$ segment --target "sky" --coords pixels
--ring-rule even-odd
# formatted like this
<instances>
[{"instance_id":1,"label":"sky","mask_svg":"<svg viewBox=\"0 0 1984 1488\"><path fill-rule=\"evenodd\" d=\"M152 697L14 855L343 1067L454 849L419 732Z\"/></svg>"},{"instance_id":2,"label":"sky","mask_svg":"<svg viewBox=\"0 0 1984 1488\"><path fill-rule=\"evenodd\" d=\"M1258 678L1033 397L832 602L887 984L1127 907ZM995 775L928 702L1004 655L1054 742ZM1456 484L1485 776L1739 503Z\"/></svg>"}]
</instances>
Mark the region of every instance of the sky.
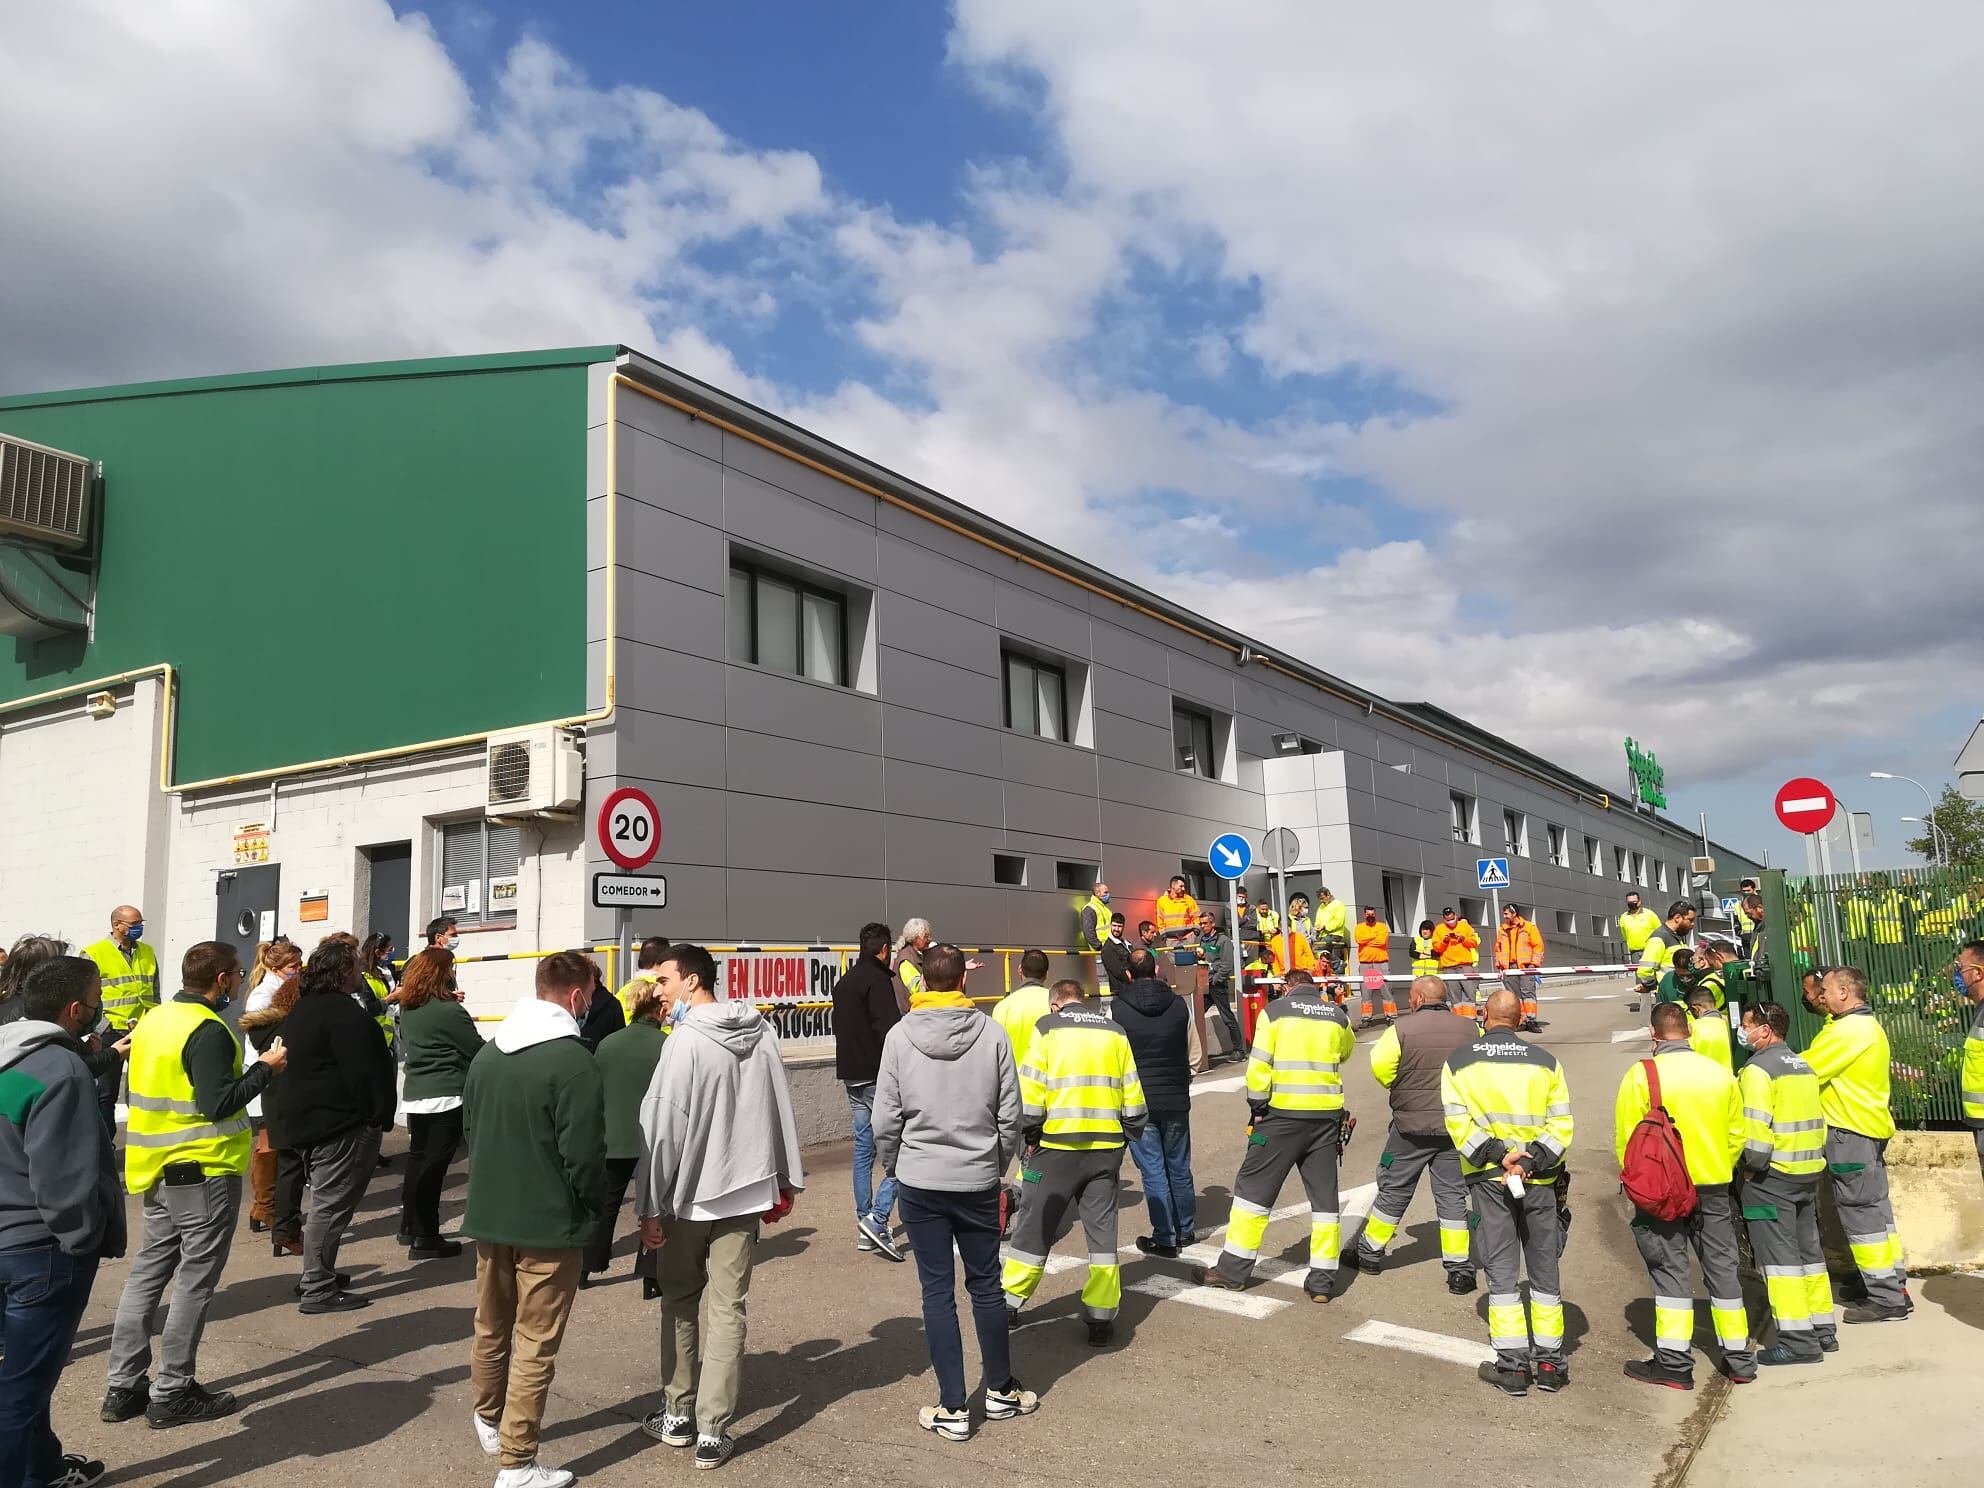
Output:
<instances>
[{"instance_id":1,"label":"sky","mask_svg":"<svg viewBox=\"0 0 1984 1488\"><path fill-rule=\"evenodd\" d=\"M1797 871L1804 850L1770 813L1780 783L1813 774L1876 821L1877 859L1896 864L1921 796L1880 769L1940 785L1983 708L1984 198L1984 7L1915 3L1729 7L1700 0L1470 0L1408 8L1329 0L955 0L768 0L390 5L384 0L69 0L0 12L0 392L354 360L620 341L672 362L989 513L1388 697L1432 701L1624 793L1628 734L1666 767L1671 815Z\"/></svg>"}]
</instances>

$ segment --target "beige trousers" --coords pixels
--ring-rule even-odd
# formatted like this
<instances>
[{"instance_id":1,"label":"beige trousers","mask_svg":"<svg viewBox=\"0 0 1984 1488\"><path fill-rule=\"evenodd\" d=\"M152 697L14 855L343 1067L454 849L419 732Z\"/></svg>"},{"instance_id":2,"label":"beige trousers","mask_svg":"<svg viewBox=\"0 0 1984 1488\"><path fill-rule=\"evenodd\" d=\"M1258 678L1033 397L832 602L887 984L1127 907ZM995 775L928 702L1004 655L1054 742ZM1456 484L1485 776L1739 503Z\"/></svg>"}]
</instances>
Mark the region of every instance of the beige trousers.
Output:
<instances>
[{"instance_id":1,"label":"beige trousers","mask_svg":"<svg viewBox=\"0 0 1984 1488\"><path fill-rule=\"evenodd\" d=\"M543 1414L562 1337L578 1289L582 1249L538 1250L478 1242L471 1371L476 1413L484 1422L500 1423L502 1467L522 1467L536 1460Z\"/></svg>"}]
</instances>

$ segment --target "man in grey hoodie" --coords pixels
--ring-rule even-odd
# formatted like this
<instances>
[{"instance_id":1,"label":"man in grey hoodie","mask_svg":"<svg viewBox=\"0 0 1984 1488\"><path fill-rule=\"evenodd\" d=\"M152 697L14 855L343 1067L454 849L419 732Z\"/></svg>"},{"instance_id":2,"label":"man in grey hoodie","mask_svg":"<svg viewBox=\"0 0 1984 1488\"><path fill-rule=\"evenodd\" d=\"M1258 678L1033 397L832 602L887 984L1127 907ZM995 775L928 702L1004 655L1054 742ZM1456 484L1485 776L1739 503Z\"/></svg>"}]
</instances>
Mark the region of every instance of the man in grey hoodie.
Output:
<instances>
[{"instance_id":1,"label":"man in grey hoodie","mask_svg":"<svg viewBox=\"0 0 1984 1488\"><path fill-rule=\"evenodd\" d=\"M669 1446L694 1446L696 1468L719 1468L736 1450L728 1429L736 1409L745 1333L746 1301L760 1221L781 1218L804 1183L795 1120L777 1038L750 1002L717 1002L715 961L701 946L672 945L655 971L657 989L670 1006L686 1001L641 1107L642 1156L634 1177L644 1246L660 1253L662 1406L643 1421L643 1429ZM705 1292L709 1294L709 1327L701 1330L698 1316Z\"/></svg>"},{"instance_id":2,"label":"man in grey hoodie","mask_svg":"<svg viewBox=\"0 0 1984 1488\"><path fill-rule=\"evenodd\" d=\"M920 1274L927 1341L939 1385L940 1403L919 1411L919 1425L946 1439L962 1441L970 1436L961 1334L956 1310L953 1245L963 1260L986 1384L985 1418L997 1421L1033 1412L1039 1400L1011 1376L1009 1331L999 1271L999 1183L1020 1146L1021 1097L1010 1041L1005 1031L962 995L965 955L953 944L928 947L921 964L927 988L885 1039L875 1095L874 1130L883 1169L898 1180L898 1203Z\"/></svg>"},{"instance_id":3,"label":"man in grey hoodie","mask_svg":"<svg viewBox=\"0 0 1984 1488\"><path fill-rule=\"evenodd\" d=\"M88 1485L104 1475L103 1463L64 1452L51 1425L50 1403L91 1291L100 1258L122 1255L127 1247L124 1198L109 1138L100 1116L95 1082L83 1060L79 1040L98 1020L101 1010L101 973L90 959L62 956L38 966L19 995L22 1016L0 1028L0 1316L5 1318L7 1355L0 1377L0 1480L40 1488L56 1484Z\"/></svg>"}]
</instances>

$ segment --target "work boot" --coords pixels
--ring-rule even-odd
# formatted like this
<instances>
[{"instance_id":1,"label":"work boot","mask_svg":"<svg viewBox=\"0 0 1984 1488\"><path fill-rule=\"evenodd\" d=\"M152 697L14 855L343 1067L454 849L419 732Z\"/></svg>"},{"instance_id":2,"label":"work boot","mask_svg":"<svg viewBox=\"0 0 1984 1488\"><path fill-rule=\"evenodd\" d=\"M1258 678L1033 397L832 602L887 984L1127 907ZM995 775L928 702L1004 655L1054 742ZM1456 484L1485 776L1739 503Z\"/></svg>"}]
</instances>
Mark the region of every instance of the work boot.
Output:
<instances>
[{"instance_id":1,"label":"work boot","mask_svg":"<svg viewBox=\"0 0 1984 1488\"><path fill-rule=\"evenodd\" d=\"M150 1382L141 1378L136 1384L128 1387L112 1385L108 1389L100 1409L100 1419L105 1422L120 1423L145 1413L150 1401Z\"/></svg>"},{"instance_id":2,"label":"work boot","mask_svg":"<svg viewBox=\"0 0 1984 1488\"><path fill-rule=\"evenodd\" d=\"M1208 1288L1233 1291L1237 1292L1243 1290L1243 1285L1228 1278L1214 1267L1195 1267L1191 1274L1194 1283Z\"/></svg>"},{"instance_id":3,"label":"work boot","mask_svg":"<svg viewBox=\"0 0 1984 1488\"><path fill-rule=\"evenodd\" d=\"M1757 1359L1760 1366L1775 1366L1805 1364L1817 1364L1823 1361L1823 1353L1807 1355L1793 1351L1782 1344L1777 1344L1759 1351Z\"/></svg>"},{"instance_id":4,"label":"work boot","mask_svg":"<svg viewBox=\"0 0 1984 1488\"><path fill-rule=\"evenodd\" d=\"M1109 1346L1113 1340L1113 1320L1099 1319L1087 1319L1087 1341L1090 1347L1101 1348Z\"/></svg>"},{"instance_id":5,"label":"work boot","mask_svg":"<svg viewBox=\"0 0 1984 1488\"><path fill-rule=\"evenodd\" d=\"M1694 1387L1692 1372L1673 1370L1662 1364L1656 1356L1645 1360L1628 1361L1624 1366L1624 1375L1636 1381L1682 1391L1692 1391Z\"/></svg>"},{"instance_id":6,"label":"work boot","mask_svg":"<svg viewBox=\"0 0 1984 1488\"><path fill-rule=\"evenodd\" d=\"M1312 1303L1327 1304L1333 1300L1335 1288L1335 1273L1310 1269L1304 1281L1304 1292Z\"/></svg>"},{"instance_id":7,"label":"work boot","mask_svg":"<svg viewBox=\"0 0 1984 1488\"><path fill-rule=\"evenodd\" d=\"M1836 1353L1839 1348L1836 1332L1828 1331L1819 1334L1818 1339L1822 1355Z\"/></svg>"},{"instance_id":8,"label":"work boot","mask_svg":"<svg viewBox=\"0 0 1984 1488\"><path fill-rule=\"evenodd\" d=\"M1158 1242L1153 1236L1138 1236L1135 1241L1136 1248L1146 1256L1171 1259L1180 1256L1180 1247L1175 1244L1166 1244Z\"/></svg>"},{"instance_id":9,"label":"work boot","mask_svg":"<svg viewBox=\"0 0 1984 1488\"><path fill-rule=\"evenodd\" d=\"M1018 1307L1008 1305L1006 1312L1007 1323L1009 1330L1014 1330L1020 1325L1021 1311Z\"/></svg>"},{"instance_id":10,"label":"work boot","mask_svg":"<svg viewBox=\"0 0 1984 1488\"><path fill-rule=\"evenodd\" d=\"M1519 1397L1528 1395L1530 1383L1530 1375L1527 1369L1517 1366L1505 1365L1499 1359L1479 1365L1478 1377L1508 1395Z\"/></svg>"},{"instance_id":11,"label":"work boot","mask_svg":"<svg viewBox=\"0 0 1984 1488\"><path fill-rule=\"evenodd\" d=\"M1356 1268L1360 1273L1376 1276L1383 1271L1383 1257L1380 1253L1368 1252L1360 1245L1355 1252L1354 1257Z\"/></svg>"},{"instance_id":12,"label":"work boot","mask_svg":"<svg viewBox=\"0 0 1984 1488\"><path fill-rule=\"evenodd\" d=\"M146 1410L147 1423L154 1429L163 1429L183 1424L205 1422L230 1415L238 1409L238 1400L233 1393L226 1391L211 1391L194 1381L170 1396L154 1396Z\"/></svg>"},{"instance_id":13,"label":"work boot","mask_svg":"<svg viewBox=\"0 0 1984 1488\"><path fill-rule=\"evenodd\" d=\"M1455 1269L1447 1272L1446 1285L1450 1294L1458 1296L1472 1295L1478 1286L1476 1274L1472 1271Z\"/></svg>"},{"instance_id":14,"label":"work boot","mask_svg":"<svg viewBox=\"0 0 1984 1488\"><path fill-rule=\"evenodd\" d=\"M1910 1315L1910 1309L1904 1306L1887 1305L1870 1301L1859 1305L1847 1307L1842 1314L1843 1321L1848 1324L1864 1324L1906 1321Z\"/></svg>"},{"instance_id":15,"label":"work boot","mask_svg":"<svg viewBox=\"0 0 1984 1488\"><path fill-rule=\"evenodd\" d=\"M1538 1389L1548 1393L1555 1393L1566 1387L1570 1381L1570 1372L1567 1364L1553 1361L1538 1361L1533 1366L1535 1383Z\"/></svg>"}]
</instances>

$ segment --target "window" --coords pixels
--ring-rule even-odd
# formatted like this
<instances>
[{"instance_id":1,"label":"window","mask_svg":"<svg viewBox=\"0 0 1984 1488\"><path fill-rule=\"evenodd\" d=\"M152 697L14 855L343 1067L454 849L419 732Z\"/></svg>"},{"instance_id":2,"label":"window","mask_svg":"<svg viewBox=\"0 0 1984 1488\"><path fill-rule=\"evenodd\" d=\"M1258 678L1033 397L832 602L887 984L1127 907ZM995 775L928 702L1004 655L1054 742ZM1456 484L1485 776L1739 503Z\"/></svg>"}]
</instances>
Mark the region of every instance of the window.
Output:
<instances>
[{"instance_id":1,"label":"window","mask_svg":"<svg viewBox=\"0 0 1984 1488\"><path fill-rule=\"evenodd\" d=\"M1656 881L1658 890L1665 895L1669 890L1669 880L1668 865L1662 861L1656 863Z\"/></svg>"},{"instance_id":2,"label":"window","mask_svg":"<svg viewBox=\"0 0 1984 1488\"><path fill-rule=\"evenodd\" d=\"M1630 878L1627 851L1622 846L1613 848L1614 866L1616 876L1620 882L1631 882Z\"/></svg>"},{"instance_id":3,"label":"window","mask_svg":"<svg viewBox=\"0 0 1984 1488\"><path fill-rule=\"evenodd\" d=\"M848 684L847 596L733 556L729 572L727 635L727 651L732 660L754 664L771 670L844 686Z\"/></svg>"},{"instance_id":4,"label":"window","mask_svg":"<svg viewBox=\"0 0 1984 1488\"><path fill-rule=\"evenodd\" d=\"M435 886L437 913L453 917L463 927L513 926L516 922L520 833L515 824L499 824L482 819L440 825L439 880Z\"/></svg>"},{"instance_id":5,"label":"window","mask_svg":"<svg viewBox=\"0 0 1984 1488\"><path fill-rule=\"evenodd\" d=\"M1506 851L1515 856L1528 856L1526 816L1522 813L1506 809L1503 814L1503 827Z\"/></svg>"},{"instance_id":6,"label":"window","mask_svg":"<svg viewBox=\"0 0 1984 1488\"><path fill-rule=\"evenodd\" d=\"M1450 793L1450 816L1453 839L1459 843L1479 844L1478 809L1475 799L1460 793Z\"/></svg>"},{"instance_id":7,"label":"window","mask_svg":"<svg viewBox=\"0 0 1984 1488\"><path fill-rule=\"evenodd\" d=\"M1457 906L1460 918L1479 927L1486 927L1489 922L1489 909L1487 900L1460 896Z\"/></svg>"},{"instance_id":8,"label":"window","mask_svg":"<svg viewBox=\"0 0 1984 1488\"><path fill-rule=\"evenodd\" d=\"M1174 744L1178 771L1211 779L1219 777L1219 762L1216 755L1214 724L1210 713L1173 702Z\"/></svg>"},{"instance_id":9,"label":"window","mask_svg":"<svg viewBox=\"0 0 1984 1488\"><path fill-rule=\"evenodd\" d=\"M1001 652L1004 683L1004 726L1009 729L1063 742L1070 741L1067 676L1063 667L1009 651Z\"/></svg>"},{"instance_id":10,"label":"window","mask_svg":"<svg viewBox=\"0 0 1984 1488\"><path fill-rule=\"evenodd\" d=\"M1648 883L1647 860L1645 855L1635 851L1632 855L1632 870L1633 880L1642 887L1646 887Z\"/></svg>"},{"instance_id":11,"label":"window","mask_svg":"<svg viewBox=\"0 0 1984 1488\"><path fill-rule=\"evenodd\" d=\"M1596 937L1604 937L1610 934L1611 928L1609 917L1595 914L1591 918L1591 934Z\"/></svg>"},{"instance_id":12,"label":"window","mask_svg":"<svg viewBox=\"0 0 1984 1488\"><path fill-rule=\"evenodd\" d=\"M1602 876L1602 848L1598 839L1591 836L1584 836L1584 850L1588 874L1594 876Z\"/></svg>"},{"instance_id":13,"label":"window","mask_svg":"<svg viewBox=\"0 0 1984 1488\"><path fill-rule=\"evenodd\" d=\"M1027 858L1023 855L995 853L993 863L994 883L1002 886L1025 887L1027 879Z\"/></svg>"},{"instance_id":14,"label":"window","mask_svg":"<svg viewBox=\"0 0 1984 1488\"><path fill-rule=\"evenodd\" d=\"M1086 892L1092 890L1099 878L1099 867L1091 863L1056 862L1056 887L1061 890Z\"/></svg>"},{"instance_id":15,"label":"window","mask_svg":"<svg viewBox=\"0 0 1984 1488\"><path fill-rule=\"evenodd\" d=\"M1547 824L1546 829L1549 859L1552 863L1560 867L1569 867L1567 850L1567 834L1563 827L1553 824Z\"/></svg>"},{"instance_id":16,"label":"window","mask_svg":"<svg viewBox=\"0 0 1984 1488\"><path fill-rule=\"evenodd\" d=\"M1421 905L1421 878L1417 875L1386 873L1382 875L1383 911L1386 923L1396 935L1409 936L1414 933L1420 920L1425 917ZM1361 905L1356 913L1361 916Z\"/></svg>"},{"instance_id":17,"label":"window","mask_svg":"<svg viewBox=\"0 0 1984 1488\"><path fill-rule=\"evenodd\" d=\"M1576 916L1574 912L1560 911L1555 912L1556 930L1559 935L1574 936L1577 932Z\"/></svg>"},{"instance_id":18,"label":"window","mask_svg":"<svg viewBox=\"0 0 1984 1488\"><path fill-rule=\"evenodd\" d=\"M1203 904L1223 902L1228 896L1226 884L1214 874L1209 863L1195 860L1182 860L1180 872L1186 877L1189 895Z\"/></svg>"}]
</instances>

